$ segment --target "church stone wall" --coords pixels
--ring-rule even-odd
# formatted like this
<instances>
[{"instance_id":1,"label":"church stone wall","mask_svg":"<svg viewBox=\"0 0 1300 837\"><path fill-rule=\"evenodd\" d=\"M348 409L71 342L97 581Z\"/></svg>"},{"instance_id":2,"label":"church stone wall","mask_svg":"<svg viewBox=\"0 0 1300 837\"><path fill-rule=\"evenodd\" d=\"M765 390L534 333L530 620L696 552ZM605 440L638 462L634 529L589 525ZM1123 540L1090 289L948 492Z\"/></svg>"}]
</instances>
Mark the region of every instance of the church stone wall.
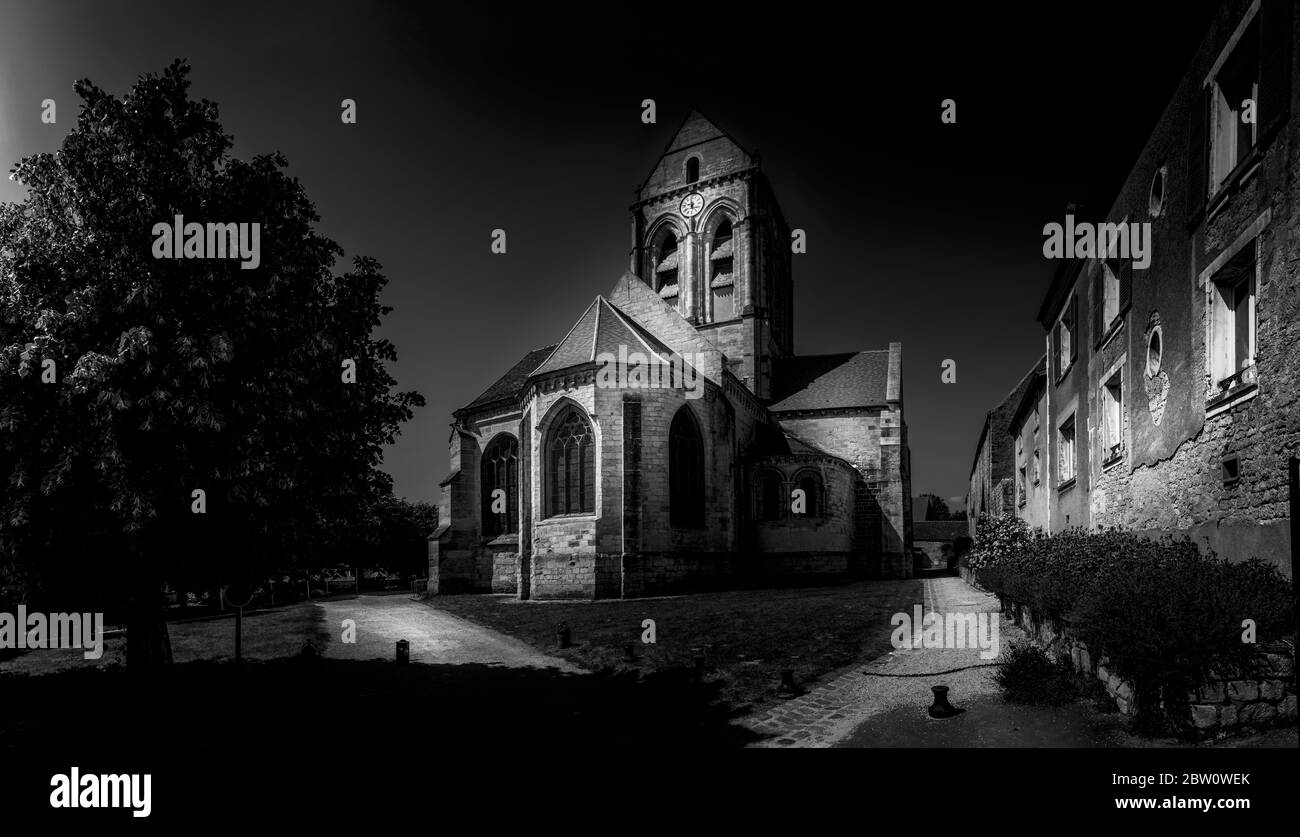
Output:
<instances>
[{"instance_id":1,"label":"church stone wall","mask_svg":"<svg viewBox=\"0 0 1300 837\"><path fill-rule=\"evenodd\" d=\"M873 475L881 470L880 427L881 409L851 411L787 413L774 413L778 423L791 435L831 452L853 464L863 475Z\"/></svg>"}]
</instances>

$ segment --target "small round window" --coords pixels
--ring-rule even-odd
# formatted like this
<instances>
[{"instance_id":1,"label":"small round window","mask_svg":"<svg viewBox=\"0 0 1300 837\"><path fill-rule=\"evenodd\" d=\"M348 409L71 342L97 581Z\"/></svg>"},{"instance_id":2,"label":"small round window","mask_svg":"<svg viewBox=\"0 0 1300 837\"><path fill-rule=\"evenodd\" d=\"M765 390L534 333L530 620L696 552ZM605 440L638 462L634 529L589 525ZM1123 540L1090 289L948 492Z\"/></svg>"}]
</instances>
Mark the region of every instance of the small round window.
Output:
<instances>
[{"instance_id":1,"label":"small round window","mask_svg":"<svg viewBox=\"0 0 1300 837\"><path fill-rule=\"evenodd\" d=\"M1155 173L1151 182L1149 202L1149 210L1152 217L1158 217L1162 212L1165 200L1167 166L1161 166Z\"/></svg>"},{"instance_id":2,"label":"small round window","mask_svg":"<svg viewBox=\"0 0 1300 837\"><path fill-rule=\"evenodd\" d=\"M1162 338L1161 331L1158 327L1150 335L1148 339L1147 358L1147 376L1153 376L1159 374L1161 368L1162 346Z\"/></svg>"}]
</instances>

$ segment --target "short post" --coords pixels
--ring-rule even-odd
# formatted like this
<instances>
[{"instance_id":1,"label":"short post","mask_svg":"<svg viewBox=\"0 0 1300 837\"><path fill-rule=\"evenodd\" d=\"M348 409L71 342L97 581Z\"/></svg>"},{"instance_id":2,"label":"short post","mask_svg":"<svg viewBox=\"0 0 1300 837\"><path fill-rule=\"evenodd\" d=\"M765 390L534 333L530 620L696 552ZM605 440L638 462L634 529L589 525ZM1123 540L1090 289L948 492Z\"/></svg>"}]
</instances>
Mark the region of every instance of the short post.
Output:
<instances>
[{"instance_id":1,"label":"short post","mask_svg":"<svg viewBox=\"0 0 1300 837\"><path fill-rule=\"evenodd\" d=\"M396 642L396 664L403 665L409 663L409 641L403 639Z\"/></svg>"},{"instance_id":2,"label":"short post","mask_svg":"<svg viewBox=\"0 0 1300 837\"><path fill-rule=\"evenodd\" d=\"M235 635L235 659L238 664L242 659L242 622L243 606L236 607L236 617L235 622L236 626Z\"/></svg>"}]
</instances>

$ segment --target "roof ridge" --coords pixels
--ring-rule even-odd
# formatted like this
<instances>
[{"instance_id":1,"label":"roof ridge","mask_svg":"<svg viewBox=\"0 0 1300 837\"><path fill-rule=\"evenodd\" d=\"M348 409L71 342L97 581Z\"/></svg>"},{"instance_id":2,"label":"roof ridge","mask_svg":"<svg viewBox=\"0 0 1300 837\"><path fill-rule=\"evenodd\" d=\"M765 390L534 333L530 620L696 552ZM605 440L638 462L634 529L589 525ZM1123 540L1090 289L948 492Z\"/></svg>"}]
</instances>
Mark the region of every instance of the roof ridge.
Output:
<instances>
[{"instance_id":1,"label":"roof ridge","mask_svg":"<svg viewBox=\"0 0 1300 837\"><path fill-rule=\"evenodd\" d=\"M648 342L633 322L631 318L602 296L600 298L603 303L611 308L615 315L641 343L645 349L661 361L664 361L659 351ZM677 354L676 349L664 343L664 348L670 349L670 353Z\"/></svg>"},{"instance_id":2,"label":"roof ridge","mask_svg":"<svg viewBox=\"0 0 1300 837\"><path fill-rule=\"evenodd\" d=\"M578 325L583 321L593 305L596 305L598 300L602 298L598 294L596 299L589 305L575 321L564 337L556 344L550 353L533 371L529 373L530 375L538 369L547 364L559 349L561 347L566 344L569 338Z\"/></svg>"}]
</instances>

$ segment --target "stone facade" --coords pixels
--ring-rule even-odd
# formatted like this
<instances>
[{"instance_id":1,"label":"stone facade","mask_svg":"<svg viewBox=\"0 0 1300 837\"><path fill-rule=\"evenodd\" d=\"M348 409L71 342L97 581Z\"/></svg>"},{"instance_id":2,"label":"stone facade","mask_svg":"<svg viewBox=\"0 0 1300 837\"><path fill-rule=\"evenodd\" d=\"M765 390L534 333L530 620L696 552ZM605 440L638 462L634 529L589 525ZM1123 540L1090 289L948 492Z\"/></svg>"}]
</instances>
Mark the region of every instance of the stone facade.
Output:
<instances>
[{"instance_id":1,"label":"stone facade","mask_svg":"<svg viewBox=\"0 0 1300 837\"><path fill-rule=\"evenodd\" d=\"M1048 350L1048 449L1053 455L1046 529L1116 526L1145 533L1183 533L1234 561L1257 556L1290 571L1287 460L1300 452L1300 102L1299 17L1291 0L1227 0L1111 207L1092 221L1150 224L1150 265L1125 268L1125 260L1086 259L1061 263L1040 313ZM1235 129L1229 69L1235 67L1257 86L1258 118L1249 131ZM1061 428L1074 418L1073 480L1063 479L1061 453L1070 447ZM1074 314L1071 358L1057 346L1058 323Z\"/></svg>"},{"instance_id":2,"label":"stone facade","mask_svg":"<svg viewBox=\"0 0 1300 837\"><path fill-rule=\"evenodd\" d=\"M1031 368L993 410L986 415L976 446L976 451L971 470L969 495L967 499L969 533L973 538L980 515L998 516L1014 513L1016 506L1016 450L1012 434L1012 425L1027 391L1040 373L1041 361Z\"/></svg>"},{"instance_id":3,"label":"stone facade","mask_svg":"<svg viewBox=\"0 0 1300 837\"><path fill-rule=\"evenodd\" d=\"M1048 511L1051 498L1049 475L1052 463L1051 451L1047 443L1048 433L1044 417L1049 415L1046 388L1046 357L1039 361L1009 425L1014 459L1014 478L1015 514L1034 528L1048 530Z\"/></svg>"},{"instance_id":4,"label":"stone facade","mask_svg":"<svg viewBox=\"0 0 1300 837\"><path fill-rule=\"evenodd\" d=\"M755 158L705 118L693 112L671 142L632 204L632 269L590 305L559 343L531 352L481 395L455 413L449 448L452 473L443 481L439 528L430 541L429 592L509 591L524 599L636 596L804 579L911 575L910 459L903 408L901 344L878 351L808 357L794 356L790 231ZM610 380L611 356L620 375L630 371L633 352L639 357L687 362L694 375L654 387ZM576 417L585 442L557 460L554 440ZM699 435L694 459L672 454L682 425ZM698 490L698 518L683 519L684 500ZM488 510L492 493L508 496L507 511ZM698 488L683 488L682 475L697 468ZM585 468L591 476L558 484ZM497 467L509 450L509 469Z\"/></svg>"},{"instance_id":5,"label":"stone facade","mask_svg":"<svg viewBox=\"0 0 1300 837\"><path fill-rule=\"evenodd\" d=\"M1211 677L1188 696L1192 725L1204 735L1237 731L1241 728L1257 729L1275 725L1290 725L1296 723L1296 683L1293 660L1286 654L1265 654L1263 668L1247 677ZM1076 638L1068 628L1060 630L1035 619L1025 606L1011 606L1011 612L1016 622L1033 642L1060 660L1068 660L1077 672L1095 675L1123 715L1132 715L1136 708L1134 686L1109 669L1107 658L1094 659L1086 644Z\"/></svg>"}]
</instances>

